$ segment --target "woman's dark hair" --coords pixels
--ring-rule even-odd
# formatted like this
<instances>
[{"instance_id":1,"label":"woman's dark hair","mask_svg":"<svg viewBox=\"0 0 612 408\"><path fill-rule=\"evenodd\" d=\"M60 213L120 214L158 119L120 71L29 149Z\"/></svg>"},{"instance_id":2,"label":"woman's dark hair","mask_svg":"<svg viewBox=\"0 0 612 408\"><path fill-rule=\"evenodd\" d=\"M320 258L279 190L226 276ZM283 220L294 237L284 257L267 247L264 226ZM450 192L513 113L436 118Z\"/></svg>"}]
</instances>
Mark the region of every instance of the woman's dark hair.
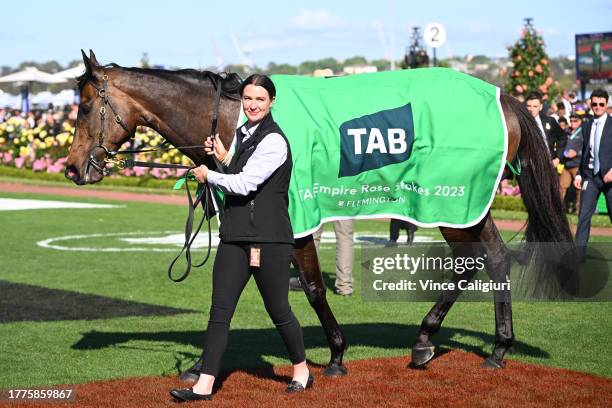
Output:
<instances>
[{"instance_id":1,"label":"woman's dark hair","mask_svg":"<svg viewBox=\"0 0 612 408\"><path fill-rule=\"evenodd\" d=\"M275 86L269 77L265 75L261 74L253 74L246 78L243 82L240 87L239 91L241 97L247 85L253 85L260 86L266 89L271 99L275 98L276 92Z\"/></svg>"}]
</instances>

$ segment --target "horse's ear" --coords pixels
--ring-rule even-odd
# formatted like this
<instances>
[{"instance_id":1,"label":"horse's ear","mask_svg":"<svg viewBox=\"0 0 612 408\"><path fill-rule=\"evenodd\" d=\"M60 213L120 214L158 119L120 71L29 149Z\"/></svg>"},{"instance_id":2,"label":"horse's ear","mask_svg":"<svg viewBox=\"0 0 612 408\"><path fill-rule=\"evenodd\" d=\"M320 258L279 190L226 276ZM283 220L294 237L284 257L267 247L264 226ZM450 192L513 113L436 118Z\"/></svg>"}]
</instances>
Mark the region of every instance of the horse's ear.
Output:
<instances>
[{"instance_id":1,"label":"horse's ear","mask_svg":"<svg viewBox=\"0 0 612 408\"><path fill-rule=\"evenodd\" d=\"M89 58L87 56L83 49L81 49L82 56L86 71L86 74L88 77L91 76L92 72L91 62Z\"/></svg>"},{"instance_id":2,"label":"horse's ear","mask_svg":"<svg viewBox=\"0 0 612 408\"><path fill-rule=\"evenodd\" d=\"M97 66L100 66L99 62L98 62L96 57L93 51L93 50L90 49L90 53L89 58L91 62Z\"/></svg>"}]
</instances>

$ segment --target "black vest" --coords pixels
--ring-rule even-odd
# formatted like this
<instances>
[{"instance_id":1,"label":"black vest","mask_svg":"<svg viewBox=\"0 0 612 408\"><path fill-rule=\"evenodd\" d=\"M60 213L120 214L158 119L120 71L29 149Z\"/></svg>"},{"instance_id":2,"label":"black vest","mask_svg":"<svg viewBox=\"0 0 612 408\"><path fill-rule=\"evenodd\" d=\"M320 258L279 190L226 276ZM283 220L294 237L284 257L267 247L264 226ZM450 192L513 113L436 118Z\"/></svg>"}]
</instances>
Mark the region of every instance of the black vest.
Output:
<instances>
[{"instance_id":1,"label":"black vest","mask_svg":"<svg viewBox=\"0 0 612 408\"><path fill-rule=\"evenodd\" d=\"M287 159L270 177L259 186L257 190L244 196L226 194L220 228L220 239L225 242L253 242L294 243L293 234L288 212L288 192L292 167L292 157L288 141L280 128L269 113L260 123L252 136L242 144L243 134L240 128L236 131L237 149L228 167L228 174L236 174L240 173L260 142L268 135L272 133L277 133L281 135L287 144Z\"/></svg>"}]
</instances>

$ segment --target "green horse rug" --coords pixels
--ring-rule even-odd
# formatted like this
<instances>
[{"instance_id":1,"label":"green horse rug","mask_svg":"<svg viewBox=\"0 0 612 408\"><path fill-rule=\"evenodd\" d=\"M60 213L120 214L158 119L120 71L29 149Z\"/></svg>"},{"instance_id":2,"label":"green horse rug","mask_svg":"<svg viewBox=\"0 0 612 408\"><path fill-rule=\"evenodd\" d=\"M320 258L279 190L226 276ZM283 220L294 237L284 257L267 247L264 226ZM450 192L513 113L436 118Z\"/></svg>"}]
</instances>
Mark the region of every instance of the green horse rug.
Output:
<instances>
[{"instance_id":1,"label":"green horse rug","mask_svg":"<svg viewBox=\"0 0 612 408\"><path fill-rule=\"evenodd\" d=\"M310 234L324 222L349 218L397 218L425 227L444 226L462 228L477 224L486 214L492 202L504 168L507 145L507 132L500 102L500 88L467 75L445 68L428 68L340 77L320 78L284 75L271 76L278 92L271 112L289 140L294 162L289 194L290 201L289 210L295 236L300 237Z\"/></svg>"}]
</instances>

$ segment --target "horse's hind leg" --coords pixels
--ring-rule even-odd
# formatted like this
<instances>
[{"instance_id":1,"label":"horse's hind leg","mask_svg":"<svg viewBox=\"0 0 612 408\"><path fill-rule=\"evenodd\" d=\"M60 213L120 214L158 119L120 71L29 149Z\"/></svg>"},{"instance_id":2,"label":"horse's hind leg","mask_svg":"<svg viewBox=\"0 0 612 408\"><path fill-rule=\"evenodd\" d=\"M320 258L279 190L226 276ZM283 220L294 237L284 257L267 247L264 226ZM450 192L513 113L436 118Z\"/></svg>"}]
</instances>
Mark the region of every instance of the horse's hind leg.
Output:
<instances>
[{"instance_id":1,"label":"horse's hind leg","mask_svg":"<svg viewBox=\"0 0 612 408\"><path fill-rule=\"evenodd\" d=\"M451 280L454 284L455 289L443 291L436 303L425 317L422 322L417 340L412 348L411 359L411 366L416 367L423 367L433 358L435 347L429 338L438 331L446 315L462 292L457 286L458 280L465 280L470 281L477 271L475 267L466 270L463 274L454 273ZM479 237L484 221L477 226L467 229L462 229L440 228L441 232L451 248L454 257L474 257L483 252L479 242Z\"/></svg>"},{"instance_id":2,"label":"horse's hind leg","mask_svg":"<svg viewBox=\"0 0 612 408\"><path fill-rule=\"evenodd\" d=\"M326 298L326 289L322 277L319 265L317 254L312 236L296 239L294 250L294 260L297 261L302 286L310 304L315 311L321 323L326 335L331 353L331 358L329 363L324 371L324 375L329 376L342 376L346 374L347 370L343 363L343 355L347 345L343 334L330 308Z\"/></svg>"},{"instance_id":3,"label":"horse's hind leg","mask_svg":"<svg viewBox=\"0 0 612 408\"><path fill-rule=\"evenodd\" d=\"M503 368L504 364L503 359L505 354L512 346L514 342L510 285L511 258L510 254L491 218L489 222L482 231L483 246L484 244L488 256L486 264L486 270L491 280L497 285L506 284L508 289L497 289L493 291L494 299L495 315L496 327L494 348L492 354L483 362L483 367L496 368Z\"/></svg>"},{"instance_id":4,"label":"horse's hind leg","mask_svg":"<svg viewBox=\"0 0 612 408\"><path fill-rule=\"evenodd\" d=\"M510 255L497 230L489 214L480 224L470 229L460 230L441 228L443 235L453 250L454 256L466 256L461 254L466 254L471 252L471 256L481 256L486 255L485 267L493 283L506 283L510 273L511 262ZM423 366L434 357L434 347L430 340L431 335L438 331L444 318L460 294L461 290L444 291L438 301L423 320L419 336L412 350L412 365L418 367ZM504 355L512 345L514 340L510 294L509 290L494 290L496 328L495 343L492 355L485 360L483 367L502 368ZM461 275L453 274L453 281L472 279L477 269L468 270Z\"/></svg>"}]
</instances>

